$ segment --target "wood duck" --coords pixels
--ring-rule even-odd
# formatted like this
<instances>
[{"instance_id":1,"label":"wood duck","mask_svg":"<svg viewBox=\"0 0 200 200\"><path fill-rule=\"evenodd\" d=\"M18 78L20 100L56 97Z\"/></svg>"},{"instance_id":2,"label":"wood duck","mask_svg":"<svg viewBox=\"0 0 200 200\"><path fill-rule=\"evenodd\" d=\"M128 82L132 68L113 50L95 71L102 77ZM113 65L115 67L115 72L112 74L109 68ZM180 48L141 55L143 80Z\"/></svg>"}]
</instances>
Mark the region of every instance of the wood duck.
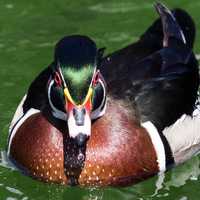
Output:
<instances>
[{"instance_id":1,"label":"wood duck","mask_svg":"<svg viewBox=\"0 0 200 200\"><path fill-rule=\"evenodd\" d=\"M97 49L95 42L86 36L76 35L64 37L56 45L55 49L54 60L31 84L26 94L19 105L10 126L8 145L8 156L17 167L27 174L41 181L72 185L101 186L111 185L115 186L132 184L145 179L165 170L170 166L185 161L200 149L190 150L194 144L188 145L187 159L179 147L186 141L175 139L184 136L187 141L191 138L199 138L194 130L190 128L192 124L197 124L199 118L192 115L195 105L199 83L198 64L192 51L195 32L194 24L191 18L185 11L178 9L172 12L162 4L157 3L155 7L160 16L153 24L141 37L138 42L104 57L102 49Z\"/></svg>"}]
</instances>

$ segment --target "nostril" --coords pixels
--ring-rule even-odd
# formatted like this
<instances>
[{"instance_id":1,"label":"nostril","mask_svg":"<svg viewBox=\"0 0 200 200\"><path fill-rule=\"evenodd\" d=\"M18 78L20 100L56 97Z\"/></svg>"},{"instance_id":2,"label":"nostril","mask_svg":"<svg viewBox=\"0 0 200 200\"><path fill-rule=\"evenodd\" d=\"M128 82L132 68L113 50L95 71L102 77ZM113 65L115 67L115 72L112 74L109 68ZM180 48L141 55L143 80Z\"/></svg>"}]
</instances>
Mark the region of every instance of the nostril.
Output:
<instances>
[{"instance_id":1,"label":"nostril","mask_svg":"<svg viewBox=\"0 0 200 200\"><path fill-rule=\"evenodd\" d=\"M88 138L88 136L86 134L80 133L74 138L76 143L79 147L80 147L84 146Z\"/></svg>"},{"instance_id":2,"label":"nostril","mask_svg":"<svg viewBox=\"0 0 200 200\"><path fill-rule=\"evenodd\" d=\"M73 114L75 121L76 125L79 126L83 126L84 124L86 111L85 108L78 109L80 108L77 109L73 108Z\"/></svg>"}]
</instances>

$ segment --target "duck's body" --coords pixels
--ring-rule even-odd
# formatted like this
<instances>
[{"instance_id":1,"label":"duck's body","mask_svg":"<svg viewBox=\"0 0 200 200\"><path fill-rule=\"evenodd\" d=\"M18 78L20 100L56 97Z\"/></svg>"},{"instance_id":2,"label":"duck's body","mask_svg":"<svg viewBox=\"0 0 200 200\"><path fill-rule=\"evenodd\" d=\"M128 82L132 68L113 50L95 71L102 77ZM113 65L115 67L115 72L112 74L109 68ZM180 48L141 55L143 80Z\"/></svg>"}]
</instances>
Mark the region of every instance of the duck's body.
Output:
<instances>
[{"instance_id":1,"label":"duck's body","mask_svg":"<svg viewBox=\"0 0 200 200\"><path fill-rule=\"evenodd\" d=\"M57 44L54 62L39 75L32 83L27 93L18 108L11 124L8 148L8 155L23 170L30 175L43 181L67 184L96 185L125 185L137 182L164 170L178 160L174 157L175 153L168 139L170 132L174 132L174 128L168 131L161 132L167 127L171 125L184 114L191 115L194 109L197 96L197 90L199 82L197 62L191 50L193 37L186 32L186 39L175 19L168 9L158 3L157 8L163 22L164 40L161 34L159 42L152 39L157 34L157 28L162 26L157 21L143 36L139 42L108 56L102 60L101 51L96 52L94 45L89 38L81 36L66 37ZM80 53L79 62L86 65L84 74L90 74L91 69L88 64L95 63L101 74L95 68L89 90L86 94L77 90L81 96L86 96L84 101L74 95L72 91L65 90L67 84L74 85L65 78L70 76L77 84L79 83L74 74L83 69L76 68L75 72L59 64L71 61L70 65L78 65L73 58L73 51ZM61 78L65 86L63 95L68 103L64 106L56 103L62 100L62 96L57 96L53 92L61 86ZM91 136L88 128L90 124L86 117L90 116L92 121L91 128ZM68 50L72 44L79 48L73 48L72 52ZM90 97L90 90L92 86L94 96ZM183 12L183 16L189 21L188 15ZM57 72L54 68L55 63L59 65ZM58 72L65 75L58 76ZM55 72L55 79L51 78ZM78 103L73 102L74 97ZM85 136L89 137L87 142ZM77 76L81 79L82 75ZM98 64L100 60L102 65ZM107 90L105 84L107 82Z\"/></svg>"},{"instance_id":2,"label":"duck's body","mask_svg":"<svg viewBox=\"0 0 200 200\"><path fill-rule=\"evenodd\" d=\"M26 167L25 172L31 173L31 175L44 181L65 184L71 184L78 183L82 185L124 185L136 182L157 173L159 169L157 162L157 156L150 138L144 128L143 130L132 113L127 113L126 106L117 101L111 107L109 99L108 101L107 113L93 124L91 137L88 141L85 154L85 161L82 169L77 159L79 152L76 146L70 140L66 131L64 122L60 128L60 129L55 128L39 111L29 117L17 131L17 133L13 139L10 154L13 155L15 160L20 160L20 164ZM27 129L29 129L29 138L23 136ZM37 124L37 128L31 128L33 124ZM114 112L116 113L115 115L111 114ZM148 149L148 151L144 151L144 149Z\"/></svg>"},{"instance_id":3,"label":"duck's body","mask_svg":"<svg viewBox=\"0 0 200 200\"><path fill-rule=\"evenodd\" d=\"M164 128L172 124L184 114L191 115L194 109L199 84L198 63L192 52L192 48L195 34L193 21L188 14L181 10L177 9L174 13L180 23L182 29L183 26L184 34L188 37L184 37L185 43L184 42L181 35L181 29L172 24L168 18L162 17L163 24L164 38L163 37L161 20L159 18L143 35L139 41L106 57L103 61L100 69L112 94L119 99L124 99L126 97L137 104L142 122L149 121L153 122L156 127L159 131L163 131Z\"/></svg>"}]
</instances>

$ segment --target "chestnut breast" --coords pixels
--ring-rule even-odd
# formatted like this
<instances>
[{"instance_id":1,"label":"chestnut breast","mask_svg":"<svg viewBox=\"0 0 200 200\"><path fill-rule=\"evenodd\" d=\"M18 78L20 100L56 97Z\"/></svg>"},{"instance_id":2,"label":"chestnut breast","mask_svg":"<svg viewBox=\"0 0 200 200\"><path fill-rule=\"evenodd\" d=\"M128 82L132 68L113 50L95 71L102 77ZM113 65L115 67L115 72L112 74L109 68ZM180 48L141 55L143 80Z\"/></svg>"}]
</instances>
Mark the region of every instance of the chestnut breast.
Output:
<instances>
[{"instance_id":1,"label":"chestnut breast","mask_svg":"<svg viewBox=\"0 0 200 200\"><path fill-rule=\"evenodd\" d=\"M28 118L20 127L17 131L12 141L10 151L10 156L18 165L22 169L27 173L35 178L39 179L46 182L52 182L64 184L68 184L70 177L75 177L78 184L91 186L92 185L102 186L107 185L126 185L134 183L149 177L157 173L159 169L155 150L148 134L145 129L141 127L138 121L130 110L119 101L112 103L109 100L106 113L103 117L95 121L92 126L92 132L85 149L85 157L82 165L78 169L70 164L70 156L73 161L78 158L76 156L77 147L70 142L67 131L54 127L41 113L35 114ZM65 155L68 155L67 160Z\"/></svg>"}]
</instances>

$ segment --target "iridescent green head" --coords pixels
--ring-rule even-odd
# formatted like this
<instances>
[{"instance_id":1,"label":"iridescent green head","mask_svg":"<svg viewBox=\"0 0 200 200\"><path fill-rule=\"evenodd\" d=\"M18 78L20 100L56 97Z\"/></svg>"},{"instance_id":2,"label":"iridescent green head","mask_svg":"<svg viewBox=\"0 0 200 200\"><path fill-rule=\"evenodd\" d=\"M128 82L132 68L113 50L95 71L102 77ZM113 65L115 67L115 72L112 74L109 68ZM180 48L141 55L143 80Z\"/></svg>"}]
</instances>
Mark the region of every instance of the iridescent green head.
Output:
<instances>
[{"instance_id":1,"label":"iridescent green head","mask_svg":"<svg viewBox=\"0 0 200 200\"><path fill-rule=\"evenodd\" d=\"M82 104L87 94L89 88L98 63L98 51L96 45L92 40L85 36L80 36L74 35L76 36L72 36L66 37L59 41L56 46L55 53L55 60L57 64L60 68L67 87L72 98L76 104Z\"/></svg>"},{"instance_id":2,"label":"iridescent green head","mask_svg":"<svg viewBox=\"0 0 200 200\"><path fill-rule=\"evenodd\" d=\"M65 37L58 42L55 49L55 54L54 59L52 80L49 82L48 91L48 97L50 105L53 111L54 116L67 120L68 128L70 137L75 138L77 142L80 146L84 143L86 138L90 135L91 129L91 119L99 117L99 113L102 114L102 111L105 106L105 87L103 79L100 74L98 69L98 65L103 53L102 49L98 50L95 43L89 38L85 36L73 35L75 36L71 36Z\"/></svg>"},{"instance_id":3,"label":"iridescent green head","mask_svg":"<svg viewBox=\"0 0 200 200\"><path fill-rule=\"evenodd\" d=\"M94 72L94 65L90 64L89 64L77 69L77 68L72 66L66 67L65 67L61 65L61 70L70 94L74 102L78 105L83 103L86 96L88 92L90 85Z\"/></svg>"}]
</instances>

